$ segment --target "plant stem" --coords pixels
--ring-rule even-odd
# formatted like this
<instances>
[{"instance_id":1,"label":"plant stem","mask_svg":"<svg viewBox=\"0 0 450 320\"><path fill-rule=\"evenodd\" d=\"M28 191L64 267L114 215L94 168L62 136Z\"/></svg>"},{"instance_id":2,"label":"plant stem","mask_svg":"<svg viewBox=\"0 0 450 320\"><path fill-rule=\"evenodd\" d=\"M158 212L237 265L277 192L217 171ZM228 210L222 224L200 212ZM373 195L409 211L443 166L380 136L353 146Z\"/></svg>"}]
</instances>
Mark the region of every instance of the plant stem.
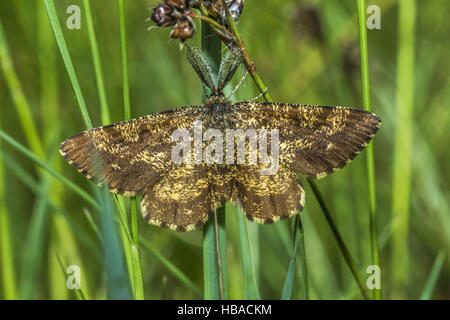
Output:
<instances>
[{"instance_id":1,"label":"plant stem","mask_svg":"<svg viewBox=\"0 0 450 320\"><path fill-rule=\"evenodd\" d=\"M326 205L324 200L317 187L314 181L308 179L308 182L315 194L318 202L322 210L335 238L344 258L354 277L362 294L365 299L370 299L367 293L363 282L358 272L356 264L348 249L343 240Z\"/></svg>"},{"instance_id":2,"label":"plant stem","mask_svg":"<svg viewBox=\"0 0 450 320\"><path fill-rule=\"evenodd\" d=\"M125 20L124 5L124 0L118 0L119 13L120 23L120 33L121 45L122 67L123 93L124 109L124 118L127 120L131 119L130 97L129 88L128 72L127 55L126 30Z\"/></svg>"},{"instance_id":3,"label":"plant stem","mask_svg":"<svg viewBox=\"0 0 450 320\"><path fill-rule=\"evenodd\" d=\"M250 245L247 228L247 222L241 207L238 207L237 209L240 246L242 259L242 266L244 275L245 289L245 298L251 300L257 300L261 299L256 279L256 275L254 266L253 261L253 255L251 250Z\"/></svg>"},{"instance_id":4,"label":"plant stem","mask_svg":"<svg viewBox=\"0 0 450 320\"><path fill-rule=\"evenodd\" d=\"M249 72L260 91L262 93L264 92L263 96L267 102L273 102L272 98L266 90L267 88L257 72L256 71L256 67L251 59L247 49L238 30L234 20L223 0L219 0L219 2L226 13L227 22L231 28L235 38L234 40L241 50L244 58L244 62Z\"/></svg>"},{"instance_id":5,"label":"plant stem","mask_svg":"<svg viewBox=\"0 0 450 320\"><path fill-rule=\"evenodd\" d=\"M366 149L366 168L368 181L369 199L369 211L371 250L372 262L373 265L379 266L378 230L377 224L376 203L375 169L374 164L374 159L373 142L370 142ZM359 25L360 43L361 75L363 102L364 110L371 111L370 84L369 67L368 48L366 19L366 0L357 0L358 8ZM374 289L374 297L377 301L381 299L381 289Z\"/></svg>"},{"instance_id":6,"label":"plant stem","mask_svg":"<svg viewBox=\"0 0 450 320\"><path fill-rule=\"evenodd\" d=\"M305 300L309 300L310 299L309 290L308 271L307 266L306 254L304 238L305 238L304 231L300 214L298 214L298 227L300 247L301 261L301 276L302 280L303 296Z\"/></svg>"},{"instance_id":7,"label":"plant stem","mask_svg":"<svg viewBox=\"0 0 450 320\"><path fill-rule=\"evenodd\" d=\"M94 64L94 68L99 96L101 112L101 117L103 125L109 124L111 121L105 90L102 68L97 42L90 6L90 0L83 0L84 5L86 14L86 18L88 30L89 41L90 43L92 56Z\"/></svg>"},{"instance_id":8,"label":"plant stem","mask_svg":"<svg viewBox=\"0 0 450 320\"><path fill-rule=\"evenodd\" d=\"M12 242L13 244L13 239L11 236L10 214L7 208L6 203L5 191L6 181L4 176L3 163L3 159L1 147L1 142L0 145L0 259L1 267L0 269L4 299L9 300L13 300L17 299L16 286L15 265L14 260Z\"/></svg>"},{"instance_id":9,"label":"plant stem","mask_svg":"<svg viewBox=\"0 0 450 320\"><path fill-rule=\"evenodd\" d=\"M64 37L53 0L44 0L46 5L47 11L55 36L57 42L65 65L74 90L83 119L85 123L85 126L89 129L93 127L81 90L70 56Z\"/></svg>"},{"instance_id":10,"label":"plant stem","mask_svg":"<svg viewBox=\"0 0 450 320\"><path fill-rule=\"evenodd\" d=\"M422 293L420 297L421 300L427 300L431 299L438 279L445 261L446 255L446 254L445 250L440 250L437 256L436 257L430 273L427 281Z\"/></svg>"},{"instance_id":11,"label":"plant stem","mask_svg":"<svg viewBox=\"0 0 450 320\"><path fill-rule=\"evenodd\" d=\"M283 287L281 299L284 300L289 300L292 298L292 294L294 286L295 278L295 272L296 268L295 267L299 242L300 235L299 220L299 214L297 214L294 220L294 235L293 246L287 274Z\"/></svg>"},{"instance_id":12,"label":"plant stem","mask_svg":"<svg viewBox=\"0 0 450 320\"><path fill-rule=\"evenodd\" d=\"M131 222L132 237L131 256L132 260L134 281L135 289L135 300L144 300L144 294L142 272L139 251L139 235L138 231L137 210L137 204L136 197L132 197L130 200Z\"/></svg>"},{"instance_id":13,"label":"plant stem","mask_svg":"<svg viewBox=\"0 0 450 320\"><path fill-rule=\"evenodd\" d=\"M397 231L393 234L392 261L391 271L392 270L394 298L404 298L409 277L409 256L408 233L411 193L411 183L413 136L413 113L415 88L414 83L415 63L414 44L416 5L416 0L399 1L398 42L397 63L396 120L397 126L395 131L392 200L392 216L397 225Z\"/></svg>"},{"instance_id":14,"label":"plant stem","mask_svg":"<svg viewBox=\"0 0 450 320\"><path fill-rule=\"evenodd\" d=\"M226 240L225 217L225 206L217 209L213 214L213 218L208 220L203 227L203 252L204 274L204 299L227 299L226 270ZM217 74L221 58L221 42L219 38L215 36L214 32L206 22L202 21L202 49L206 56L210 58L211 65L215 74ZM206 99L205 92L203 92L203 102Z\"/></svg>"}]
</instances>

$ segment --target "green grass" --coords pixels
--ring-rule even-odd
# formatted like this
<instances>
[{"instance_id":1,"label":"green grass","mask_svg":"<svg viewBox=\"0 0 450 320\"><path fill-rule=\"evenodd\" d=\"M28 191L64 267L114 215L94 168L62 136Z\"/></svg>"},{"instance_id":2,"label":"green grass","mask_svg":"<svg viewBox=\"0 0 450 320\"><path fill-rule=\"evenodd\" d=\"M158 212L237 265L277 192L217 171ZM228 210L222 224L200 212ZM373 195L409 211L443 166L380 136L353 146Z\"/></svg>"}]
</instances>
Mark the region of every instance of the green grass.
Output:
<instances>
[{"instance_id":1,"label":"green grass","mask_svg":"<svg viewBox=\"0 0 450 320\"><path fill-rule=\"evenodd\" d=\"M415 37L416 1L405 1L399 3L398 47L397 56L397 71L396 84L397 88L396 97L396 110L397 114L396 123L399 124L395 133L393 168L393 178L392 215L397 224L396 232L393 235L393 243L392 254L397 267L405 272L393 273L392 277L397 291L394 293L399 296L403 295L408 289L407 287L410 264L409 243L410 204L412 176L412 163L411 158L413 154L413 118L415 83L415 75L414 71L415 59Z\"/></svg>"},{"instance_id":2,"label":"green grass","mask_svg":"<svg viewBox=\"0 0 450 320\"><path fill-rule=\"evenodd\" d=\"M10 227L11 227L9 210L6 206L6 200L5 179L3 166L4 158L0 152L0 247L2 267L1 271L2 285L2 290L4 294L4 299L13 300L17 298L17 293L16 276L13 252L13 246Z\"/></svg>"},{"instance_id":3,"label":"green grass","mask_svg":"<svg viewBox=\"0 0 450 320\"><path fill-rule=\"evenodd\" d=\"M0 6L0 298L87 299L124 298L167 299L220 298L216 244L220 243L224 298L315 299L359 299L372 294L365 286L367 265L381 265L383 298L448 299L448 251L450 247L448 139L450 86L449 40L447 36L449 3L439 1L321 1L269 0L257 5L246 3L242 16L233 27L248 50L257 72L248 77L232 99L236 101L250 99L268 87L265 99L283 102L362 107L381 116L383 124L373 143L343 170L305 188L306 207L299 217L272 225L257 225L247 221L240 211L229 205L217 213L219 233L216 239L213 215L204 229L181 234L147 225L140 215L138 199L111 196L89 182L61 159L58 150L60 142L86 128L182 106L201 104L200 82L186 61L177 41L168 39L170 28L146 30L147 6L155 6L158 2L112 0L108 6L92 1L5 1ZM315 38L296 16L305 3L316 3L322 34L321 38ZM66 290L66 267L71 264L79 265L82 271L82 292ZM381 6L381 30L365 30L365 9L369 3ZM68 30L65 26L66 6L77 3L81 8L81 30ZM217 47L208 54L218 60L224 51L213 36L202 40ZM200 22L196 38L187 44L201 43ZM243 72L238 72L227 93L239 80Z\"/></svg>"},{"instance_id":4,"label":"green grass","mask_svg":"<svg viewBox=\"0 0 450 320\"><path fill-rule=\"evenodd\" d=\"M370 228L371 251L372 263L373 265L380 266L379 258L378 239L378 225L376 210L376 197L375 172L373 142L372 142L367 146L366 153L366 165L368 186L369 202ZM357 0L358 9L360 42L361 80L363 100L363 108L367 111L371 112L371 100L369 68L368 42L367 37L367 24L366 26L367 17L366 12L367 4L365 0ZM374 298L378 301L381 297L381 290L375 289L374 292Z\"/></svg>"}]
</instances>

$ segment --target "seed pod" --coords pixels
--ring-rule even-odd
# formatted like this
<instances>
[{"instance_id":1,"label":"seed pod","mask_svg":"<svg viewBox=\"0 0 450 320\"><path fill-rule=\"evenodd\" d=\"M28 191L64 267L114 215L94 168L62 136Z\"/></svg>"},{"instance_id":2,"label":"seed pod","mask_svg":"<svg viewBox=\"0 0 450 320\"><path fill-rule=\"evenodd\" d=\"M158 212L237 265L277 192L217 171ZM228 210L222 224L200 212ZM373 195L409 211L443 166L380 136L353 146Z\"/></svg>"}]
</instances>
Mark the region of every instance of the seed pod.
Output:
<instances>
[{"instance_id":1,"label":"seed pod","mask_svg":"<svg viewBox=\"0 0 450 320\"><path fill-rule=\"evenodd\" d=\"M167 26L174 25L176 21L175 20L171 15L172 11L173 13L173 9L172 7L165 4L153 8L154 12L151 18L159 27L163 27Z\"/></svg>"},{"instance_id":2,"label":"seed pod","mask_svg":"<svg viewBox=\"0 0 450 320\"><path fill-rule=\"evenodd\" d=\"M244 0L225 0L225 2L228 7L230 13L234 20L236 21L239 17L240 16L243 9L244 4Z\"/></svg>"},{"instance_id":3,"label":"seed pod","mask_svg":"<svg viewBox=\"0 0 450 320\"><path fill-rule=\"evenodd\" d=\"M184 10L188 8L188 0L166 0L165 3L173 8L179 9L180 10Z\"/></svg>"},{"instance_id":4,"label":"seed pod","mask_svg":"<svg viewBox=\"0 0 450 320\"><path fill-rule=\"evenodd\" d=\"M226 14L220 5L218 1L214 0L204 0L203 2L205 7L210 14L215 18L219 18L224 21L226 20ZM230 13L234 20L236 21L239 17L243 9L244 4L244 0L224 0L225 5L227 6Z\"/></svg>"},{"instance_id":5,"label":"seed pod","mask_svg":"<svg viewBox=\"0 0 450 320\"><path fill-rule=\"evenodd\" d=\"M195 33L195 26L193 22L190 17L184 16L182 16L176 23L170 34L171 38L176 38L180 39L181 42L183 42L189 38L193 37Z\"/></svg>"}]
</instances>

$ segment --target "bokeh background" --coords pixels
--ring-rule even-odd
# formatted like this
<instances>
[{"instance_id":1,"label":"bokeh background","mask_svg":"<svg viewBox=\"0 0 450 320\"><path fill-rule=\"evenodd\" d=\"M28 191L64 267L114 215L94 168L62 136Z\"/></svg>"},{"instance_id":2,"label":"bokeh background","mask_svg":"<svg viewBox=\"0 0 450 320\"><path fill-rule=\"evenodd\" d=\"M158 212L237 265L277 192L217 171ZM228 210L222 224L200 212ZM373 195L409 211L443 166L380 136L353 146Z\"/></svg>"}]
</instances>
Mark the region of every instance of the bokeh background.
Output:
<instances>
[{"instance_id":1,"label":"bokeh background","mask_svg":"<svg viewBox=\"0 0 450 320\"><path fill-rule=\"evenodd\" d=\"M450 79L449 2L441 0L417 0L401 19L397 0L367 1L381 7L381 30L368 30L372 108L384 122L374 141L382 298L417 299L421 298L450 299L450 272L448 255L450 244L449 176ZM58 180L48 176L28 158L0 138L0 298L73 299L79 297L67 288L65 268L69 265L81 266L83 292L87 298L102 299L108 297L102 244L93 226L101 221L99 212ZM247 0L238 26L259 73L274 99L281 102L358 107L362 106L357 1L270 0L258 1ZM0 1L0 18L3 35L0 39L0 129L28 148L34 137L42 147L41 160L95 197L95 187L60 158L58 147L61 141L85 129L76 98L57 45L43 0ZM195 105L201 102L201 83L187 62L178 41L168 39L170 30L166 28L147 30L151 23L145 21L158 1L124 1L132 117L136 117L184 105ZM149 246L140 248L145 296L149 299L200 299L203 284L202 231L178 233L147 225L139 216L139 232ZM342 170L317 183L364 280L370 263L369 208L364 152ZM310 294L313 299L360 299L361 295L312 192L306 184L306 209L302 212ZM293 242L291 219L272 225L247 224L258 286L262 298L279 299L287 273ZM57 0L55 5L72 60L89 113L95 126L101 125L100 102L87 30L83 0ZM123 121L122 68L117 1L90 1L105 84L106 98L112 122ZM227 267L229 299L246 298L236 209L227 204ZM81 30L69 30L65 27L67 7L73 4L81 7ZM233 98L236 102L254 97L258 92L249 76ZM298 269L292 298L303 299ZM409 35L399 22L408 20L415 28ZM414 58L403 68L397 62L405 56ZM199 31L196 38L187 43L200 43ZM243 70L231 82L237 84Z\"/></svg>"}]
</instances>

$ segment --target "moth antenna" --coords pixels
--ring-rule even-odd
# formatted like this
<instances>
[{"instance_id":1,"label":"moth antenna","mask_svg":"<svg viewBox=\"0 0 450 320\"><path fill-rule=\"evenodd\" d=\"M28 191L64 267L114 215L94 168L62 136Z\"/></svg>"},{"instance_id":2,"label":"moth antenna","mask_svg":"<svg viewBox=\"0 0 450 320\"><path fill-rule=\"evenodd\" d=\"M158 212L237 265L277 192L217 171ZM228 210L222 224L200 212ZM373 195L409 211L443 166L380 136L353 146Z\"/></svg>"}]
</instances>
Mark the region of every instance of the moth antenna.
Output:
<instances>
[{"instance_id":1,"label":"moth antenna","mask_svg":"<svg viewBox=\"0 0 450 320\"><path fill-rule=\"evenodd\" d=\"M250 100L252 102L253 102L258 99L265 95L267 93L268 89L268 87L266 87L264 91L257 96Z\"/></svg>"},{"instance_id":2,"label":"moth antenna","mask_svg":"<svg viewBox=\"0 0 450 320\"><path fill-rule=\"evenodd\" d=\"M239 82L231 92L227 98L228 99L230 99L234 94L237 90L242 84L246 78L249 72L248 71L247 69L244 75L240 80Z\"/></svg>"},{"instance_id":3,"label":"moth antenna","mask_svg":"<svg viewBox=\"0 0 450 320\"><path fill-rule=\"evenodd\" d=\"M231 79L235 73L238 67L241 65L243 58L241 50L236 48L231 48L222 60L218 73L217 86L218 91L222 91L222 90L227 84Z\"/></svg>"},{"instance_id":4,"label":"moth antenna","mask_svg":"<svg viewBox=\"0 0 450 320\"><path fill-rule=\"evenodd\" d=\"M201 51L200 49L186 45L188 49L186 55L189 62L200 78L202 82L205 86L209 88L215 93L219 93L218 87L216 86L213 74L212 69L205 55Z\"/></svg>"}]
</instances>

